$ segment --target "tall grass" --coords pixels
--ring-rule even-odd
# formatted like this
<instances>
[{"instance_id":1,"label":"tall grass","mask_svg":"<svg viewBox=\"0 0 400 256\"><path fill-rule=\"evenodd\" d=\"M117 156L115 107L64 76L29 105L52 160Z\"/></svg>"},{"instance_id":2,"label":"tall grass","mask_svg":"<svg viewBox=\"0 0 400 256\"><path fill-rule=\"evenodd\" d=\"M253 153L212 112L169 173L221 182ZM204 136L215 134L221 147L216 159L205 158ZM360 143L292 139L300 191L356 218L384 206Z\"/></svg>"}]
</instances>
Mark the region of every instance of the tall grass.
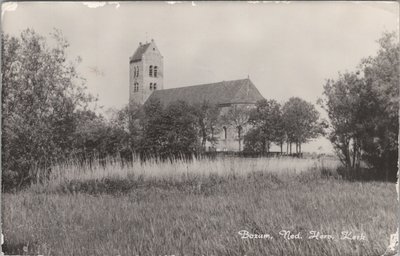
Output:
<instances>
[{"instance_id":1,"label":"tall grass","mask_svg":"<svg viewBox=\"0 0 400 256\"><path fill-rule=\"evenodd\" d=\"M56 167L46 183L33 185L30 189L14 194L3 194L3 230L5 237L5 252L11 254L78 255L231 255L235 256L250 255L320 256L324 255L341 256L373 256L383 254L388 244L387 238L396 224L396 194L394 184L381 182L349 182L344 180L327 178L338 164L336 160L320 159L267 158L254 159L232 158L200 159L192 161L160 162L156 160L145 162L135 161L126 165L117 159L110 159L105 163L86 164L81 167L73 161ZM308 234L313 230L337 236L344 231L365 235L366 241L333 240L308 240ZM242 239L238 233L241 229L257 234L270 234L275 238L271 240L251 239ZM283 229L302 234L302 240L285 240L278 234Z\"/></svg>"},{"instance_id":2,"label":"tall grass","mask_svg":"<svg viewBox=\"0 0 400 256\"><path fill-rule=\"evenodd\" d=\"M203 178L212 175L223 178L229 176L242 177L255 172L260 172L280 174L296 174L313 169L317 169L322 170L327 169L332 170L336 169L339 163L336 159L322 158L319 159L282 157L278 158L249 158L223 157L218 159L200 158L194 158L191 160L184 160L180 159L172 161L162 161L156 158L147 160L143 162L138 159L134 159L130 162L124 162L117 158L109 158L102 162L96 161L79 163L75 160L68 161L54 166L53 167L49 177L43 184L49 187L53 187L73 181L87 181L94 180L99 181L103 179L138 180L161 180L166 179L171 180L182 181L191 178Z\"/></svg>"}]
</instances>

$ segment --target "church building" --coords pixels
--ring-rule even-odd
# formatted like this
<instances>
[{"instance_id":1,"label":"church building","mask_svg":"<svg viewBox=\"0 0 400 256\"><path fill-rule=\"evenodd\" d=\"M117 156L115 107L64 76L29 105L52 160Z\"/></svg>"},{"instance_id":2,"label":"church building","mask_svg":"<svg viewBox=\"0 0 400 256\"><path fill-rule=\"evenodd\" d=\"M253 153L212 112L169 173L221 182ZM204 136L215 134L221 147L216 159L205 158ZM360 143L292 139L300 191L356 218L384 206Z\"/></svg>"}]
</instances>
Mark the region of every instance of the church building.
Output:
<instances>
[{"instance_id":1,"label":"church building","mask_svg":"<svg viewBox=\"0 0 400 256\"><path fill-rule=\"evenodd\" d=\"M163 76L163 58L153 39L151 42L144 44L140 43L138 48L129 60L130 66L130 70L129 79L130 83L129 90L129 105L144 105L148 99L158 99L165 106L171 103L179 100L183 100L190 104L202 103L206 101L221 108L221 113L225 112L231 107L237 105L245 106L250 108L255 106L256 102L264 98L249 78L237 80L225 81L214 83L164 89ZM243 149L239 142L237 128L227 124L223 126L221 134L214 135L217 140L216 145L207 144L207 149L221 151L239 151ZM243 140L243 136L247 129L243 129L241 140Z\"/></svg>"}]
</instances>

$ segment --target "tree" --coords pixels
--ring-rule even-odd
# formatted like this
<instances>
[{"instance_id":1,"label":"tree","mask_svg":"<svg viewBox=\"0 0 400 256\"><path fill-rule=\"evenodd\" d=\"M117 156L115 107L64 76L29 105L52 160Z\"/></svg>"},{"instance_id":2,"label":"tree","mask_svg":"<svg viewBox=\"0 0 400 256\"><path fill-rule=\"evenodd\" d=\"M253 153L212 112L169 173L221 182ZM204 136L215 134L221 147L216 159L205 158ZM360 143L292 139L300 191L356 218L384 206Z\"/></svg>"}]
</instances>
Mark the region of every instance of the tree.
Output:
<instances>
[{"instance_id":1,"label":"tree","mask_svg":"<svg viewBox=\"0 0 400 256\"><path fill-rule=\"evenodd\" d=\"M270 145L273 142L279 144L281 147L281 152L285 134L282 125L282 119L281 106L274 100L261 100L256 103L256 108L250 111L249 119L248 122L252 125L252 129L246 134L245 138L246 148L252 151L257 149L261 152L269 151Z\"/></svg>"},{"instance_id":2,"label":"tree","mask_svg":"<svg viewBox=\"0 0 400 256\"><path fill-rule=\"evenodd\" d=\"M139 150L142 155L157 155L161 149L162 145L166 143L160 140L164 139L164 133L166 128L163 123L163 107L159 100L152 100L143 106L144 114L140 120L140 125L143 129L143 133L139 143Z\"/></svg>"},{"instance_id":3,"label":"tree","mask_svg":"<svg viewBox=\"0 0 400 256\"><path fill-rule=\"evenodd\" d=\"M319 116L319 112L315 109L314 105L303 100L297 97L292 97L283 105L282 112L283 126L287 136L287 141L290 146L290 153L292 153L292 143L296 143L296 153L301 153L301 145L307 142L311 139L315 138L324 133L324 122L320 120Z\"/></svg>"},{"instance_id":4,"label":"tree","mask_svg":"<svg viewBox=\"0 0 400 256\"><path fill-rule=\"evenodd\" d=\"M260 152L264 153L266 150L266 140L259 138L263 138L263 134L264 135L259 127L253 127L245 134L244 139L244 151L249 152Z\"/></svg>"},{"instance_id":5,"label":"tree","mask_svg":"<svg viewBox=\"0 0 400 256\"><path fill-rule=\"evenodd\" d=\"M85 92L84 81L75 70L79 60L69 62L65 51L69 45L60 32L56 30L51 36L53 47L48 46L46 38L27 28L17 37L6 35L2 35L2 114L3 132L2 136L3 184L5 189L22 186L32 181L36 175L34 169L47 167L54 161L67 156L72 150L73 133L75 129L75 114L77 109L86 109L88 104L95 99Z\"/></svg>"},{"instance_id":6,"label":"tree","mask_svg":"<svg viewBox=\"0 0 400 256\"><path fill-rule=\"evenodd\" d=\"M246 124L248 123L250 111L248 105L232 105L225 110L221 117L222 122L235 127L237 131L239 147L239 152L242 149L241 144L243 130Z\"/></svg>"},{"instance_id":7,"label":"tree","mask_svg":"<svg viewBox=\"0 0 400 256\"><path fill-rule=\"evenodd\" d=\"M206 142L209 141L213 145L216 141L214 135L219 133L221 129L219 124L220 122L219 118L220 114L220 110L217 106L213 105L206 101L201 104L194 105L194 110L198 120L199 133L200 133L202 149L205 150Z\"/></svg>"},{"instance_id":8,"label":"tree","mask_svg":"<svg viewBox=\"0 0 400 256\"><path fill-rule=\"evenodd\" d=\"M395 33L385 33L379 41L380 47L377 56L363 59L357 71L353 73L340 74L338 80L328 80L324 87L324 93L325 99L321 101L329 116L331 129L329 137L344 165L351 171L357 171L360 167L360 162L364 161L371 167L378 169L383 169L386 179L395 178L397 166L398 147L397 140L398 134L399 90L398 86L399 82L399 45Z\"/></svg>"},{"instance_id":9,"label":"tree","mask_svg":"<svg viewBox=\"0 0 400 256\"><path fill-rule=\"evenodd\" d=\"M373 96L375 96L376 106L375 115L369 114L369 117L374 119L374 127L367 130L363 139L362 148L364 153L363 158L368 163L376 168L384 168L385 179L395 179L396 175L398 155L399 110L399 67L400 61L399 54L400 46L398 40L398 35L394 32L390 33L386 32L378 41L380 48L376 56L362 60L360 67L364 74L365 82L370 89Z\"/></svg>"},{"instance_id":10,"label":"tree","mask_svg":"<svg viewBox=\"0 0 400 256\"><path fill-rule=\"evenodd\" d=\"M363 79L361 79L354 73L348 73L339 76L338 81L328 80L324 88L324 94L327 98L325 104L332 130L329 135L329 137L340 159L345 166L351 168L359 167L360 165L361 156L360 152L361 148L362 130L359 124L363 123L362 119L367 119L368 112L375 111L376 104L369 104L374 102L366 102L365 99L374 97L367 97L367 93Z\"/></svg>"},{"instance_id":11,"label":"tree","mask_svg":"<svg viewBox=\"0 0 400 256\"><path fill-rule=\"evenodd\" d=\"M77 123L74 135L74 141L73 146L74 152L73 156L81 159L88 160L95 158L103 158L111 156L115 157L123 155L132 154L126 120L124 113L125 108L119 111L115 111L109 120L107 120L102 116L97 114L92 111L78 111L76 119Z\"/></svg>"},{"instance_id":12,"label":"tree","mask_svg":"<svg viewBox=\"0 0 400 256\"><path fill-rule=\"evenodd\" d=\"M127 134L128 138L123 142L125 150L123 151L128 152L128 147L131 155L137 151L139 146L140 141L143 135L143 129L142 125L141 120L143 120L144 114L144 109L142 105L136 105L130 104L132 105L127 105L120 109L110 109L109 111L111 114L111 118L109 122L111 126L122 131Z\"/></svg>"},{"instance_id":13,"label":"tree","mask_svg":"<svg viewBox=\"0 0 400 256\"><path fill-rule=\"evenodd\" d=\"M143 121L144 131L140 151L147 156L158 156L162 158L179 157L183 155L190 155L196 152L199 149L197 120L194 109L184 101L173 102L164 109L158 100L154 100L145 105L145 117Z\"/></svg>"}]
</instances>

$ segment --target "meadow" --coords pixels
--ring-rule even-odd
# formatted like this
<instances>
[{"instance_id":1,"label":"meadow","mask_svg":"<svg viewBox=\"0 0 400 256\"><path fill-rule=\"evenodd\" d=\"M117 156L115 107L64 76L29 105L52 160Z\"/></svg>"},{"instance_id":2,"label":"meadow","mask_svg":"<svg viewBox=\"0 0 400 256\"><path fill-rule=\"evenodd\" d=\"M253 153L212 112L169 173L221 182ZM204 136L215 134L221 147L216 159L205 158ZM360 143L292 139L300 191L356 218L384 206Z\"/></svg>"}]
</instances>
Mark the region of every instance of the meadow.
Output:
<instances>
[{"instance_id":1,"label":"meadow","mask_svg":"<svg viewBox=\"0 0 400 256\"><path fill-rule=\"evenodd\" d=\"M186 161L160 162L156 160L144 162L136 161L127 164L118 159L110 159L105 163L78 164L72 161L54 167L54 171L45 181L39 182L20 192L3 194L2 215L3 231L5 238L4 252L10 254L79 255L294 255L364 255L382 255L388 245L388 238L396 224L396 195L395 184L384 182L352 182L341 179L335 171L339 164L334 158L227 158ZM240 232L260 235L265 238L242 238ZM321 236L310 238L312 231L319 232ZM284 231L290 232L293 236L283 237ZM352 232L344 236L342 232Z\"/></svg>"}]
</instances>

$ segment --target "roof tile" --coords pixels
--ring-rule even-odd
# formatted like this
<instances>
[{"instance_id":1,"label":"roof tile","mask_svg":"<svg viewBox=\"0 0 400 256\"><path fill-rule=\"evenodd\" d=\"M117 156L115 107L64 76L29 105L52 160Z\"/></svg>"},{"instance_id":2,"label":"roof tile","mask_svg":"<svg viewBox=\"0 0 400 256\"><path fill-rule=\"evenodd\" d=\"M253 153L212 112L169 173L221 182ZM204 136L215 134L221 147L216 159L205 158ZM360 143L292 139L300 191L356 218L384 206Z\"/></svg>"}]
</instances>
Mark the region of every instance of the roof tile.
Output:
<instances>
[{"instance_id":1,"label":"roof tile","mask_svg":"<svg viewBox=\"0 0 400 256\"><path fill-rule=\"evenodd\" d=\"M146 51L150 45L150 43L145 43L147 44L143 44L139 46L133 55L130 59L130 62L134 62L142 60L143 55Z\"/></svg>"},{"instance_id":2,"label":"roof tile","mask_svg":"<svg viewBox=\"0 0 400 256\"><path fill-rule=\"evenodd\" d=\"M154 91L150 96L146 102L147 102L153 99L159 99L164 106L165 106L175 101L182 100L192 104L200 103L207 101L211 104L221 105L230 104L253 104L262 99L263 97L253 83L248 79L243 79L239 80L225 81L214 83L191 86Z\"/></svg>"}]
</instances>

